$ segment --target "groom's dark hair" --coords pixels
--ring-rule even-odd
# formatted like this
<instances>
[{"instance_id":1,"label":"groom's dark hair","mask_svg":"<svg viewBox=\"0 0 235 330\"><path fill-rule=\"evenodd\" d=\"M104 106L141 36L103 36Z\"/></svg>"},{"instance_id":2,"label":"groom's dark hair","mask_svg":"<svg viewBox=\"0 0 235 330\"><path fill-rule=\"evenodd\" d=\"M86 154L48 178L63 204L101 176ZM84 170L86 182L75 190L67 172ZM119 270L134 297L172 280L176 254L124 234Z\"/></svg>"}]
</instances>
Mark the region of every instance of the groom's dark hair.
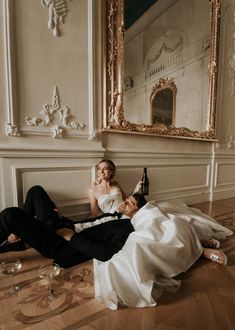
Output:
<instances>
[{"instance_id":1,"label":"groom's dark hair","mask_svg":"<svg viewBox=\"0 0 235 330\"><path fill-rule=\"evenodd\" d=\"M137 192L138 193L133 193L132 195L135 199L137 203L137 205L139 209L144 206L147 202L144 196L141 194Z\"/></svg>"}]
</instances>

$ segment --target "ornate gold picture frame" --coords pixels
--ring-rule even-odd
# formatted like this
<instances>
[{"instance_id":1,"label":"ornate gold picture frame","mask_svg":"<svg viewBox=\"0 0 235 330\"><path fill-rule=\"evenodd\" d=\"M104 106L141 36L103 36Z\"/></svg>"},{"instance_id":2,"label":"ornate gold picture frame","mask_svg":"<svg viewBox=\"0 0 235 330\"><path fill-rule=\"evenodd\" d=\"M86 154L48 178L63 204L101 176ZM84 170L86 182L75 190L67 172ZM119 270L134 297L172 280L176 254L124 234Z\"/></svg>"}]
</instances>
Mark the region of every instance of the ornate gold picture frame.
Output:
<instances>
[{"instance_id":1,"label":"ornate gold picture frame","mask_svg":"<svg viewBox=\"0 0 235 330\"><path fill-rule=\"evenodd\" d=\"M179 137L206 140L215 140L215 124L216 112L217 90L218 62L219 48L219 34L220 22L221 0L208 0L210 4L211 35L210 36L210 58L208 72L209 76L208 115L207 113L208 120L206 130L202 131L191 130L185 127L176 127L172 125L167 126L162 124L139 124L133 123L125 119L125 111L123 103L124 79L124 40L125 36L124 19L124 0L109 0L105 2L105 8L106 12L104 28L105 32L105 51L106 55L105 76L105 106L103 120L103 130L111 132L124 132L144 134L150 134L169 137Z\"/></svg>"},{"instance_id":2,"label":"ornate gold picture frame","mask_svg":"<svg viewBox=\"0 0 235 330\"><path fill-rule=\"evenodd\" d=\"M171 125L175 125L175 112L176 98L177 88L174 82L171 78L161 78L154 86L152 90L152 92L150 96L151 112L152 124L154 124L153 120L154 114L154 101L156 101L160 96L161 95L166 93L163 92L167 92L166 95L168 95L167 99L168 98L170 98L170 102L166 102L171 104L167 104L168 111L164 111L164 118L166 113L169 112L170 122L168 126ZM162 102L157 102L160 103Z\"/></svg>"}]
</instances>

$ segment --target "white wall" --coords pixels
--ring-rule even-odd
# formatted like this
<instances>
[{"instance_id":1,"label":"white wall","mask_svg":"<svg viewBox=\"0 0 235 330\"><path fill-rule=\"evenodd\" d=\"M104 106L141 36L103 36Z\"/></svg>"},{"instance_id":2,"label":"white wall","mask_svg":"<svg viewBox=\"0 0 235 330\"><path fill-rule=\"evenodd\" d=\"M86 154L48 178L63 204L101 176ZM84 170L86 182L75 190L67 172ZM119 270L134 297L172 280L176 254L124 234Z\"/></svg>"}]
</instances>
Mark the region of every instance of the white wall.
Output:
<instances>
[{"instance_id":1,"label":"white wall","mask_svg":"<svg viewBox=\"0 0 235 330\"><path fill-rule=\"evenodd\" d=\"M94 0L65 1L68 10L64 19L64 24L57 25L61 36L53 36L53 30L48 28L49 17L49 8L43 7L42 1L20 0L1 0L0 5L1 24L0 29L1 54L0 59L0 97L2 101L0 111L1 118L0 127L0 175L1 185L0 208L12 205L21 205L27 190L31 185L38 184L43 185L65 214L72 216L88 213L88 199L87 195L94 172L94 166L105 154L100 140L96 137L101 115L98 110L100 99L94 88L95 83L99 81L97 75L100 65L96 56L97 52L97 46L101 41L100 24L96 17L96 13L100 18L99 11Z\"/></svg>"},{"instance_id":2,"label":"white wall","mask_svg":"<svg viewBox=\"0 0 235 330\"><path fill-rule=\"evenodd\" d=\"M150 179L150 199L176 199L190 203L194 203L211 199L235 196L235 182L234 178L235 156L233 143L224 143L226 134L227 120L231 117L233 123L234 96L228 93L225 80L223 80L224 72L228 72L228 53L232 47L228 37L221 45L225 47L221 53L220 80L220 94L218 108L217 124L219 141L216 149L212 143L193 140L110 133L101 133L102 103L102 67L101 26L102 8L96 0L66 1L68 11L63 24L58 25L62 35L56 38L47 26L49 11L39 1L25 0L0 0L0 16L1 20L0 31L0 103L0 209L12 205L21 205L27 190L31 185L40 184L46 188L51 196L62 209L64 214L75 218L88 216L89 211L87 193L94 176L94 166L103 157L112 158L117 165L117 177L126 192L131 192L136 182L141 178L143 167L147 165ZM55 110L46 127L26 125L25 117L37 118L36 123L44 118L40 112L46 104L51 105L55 86L57 86L60 98L60 110L67 105L73 116L69 122L84 123L84 128L76 130L64 127L67 121L59 121L59 111ZM223 24L231 32L233 25L234 2L223 0ZM64 135L53 138L56 126L60 126L63 130ZM9 21L5 20L4 4L10 4ZM6 132L6 123L11 123L10 129ZM222 29L222 35L228 33Z\"/></svg>"},{"instance_id":3,"label":"white wall","mask_svg":"<svg viewBox=\"0 0 235 330\"><path fill-rule=\"evenodd\" d=\"M222 3L221 28L219 73L218 92L217 119L217 132L218 142L215 149L215 175L213 187L213 195L215 199L230 197L234 197L235 195L234 185L235 161L235 79L235 0L224 0Z\"/></svg>"}]
</instances>

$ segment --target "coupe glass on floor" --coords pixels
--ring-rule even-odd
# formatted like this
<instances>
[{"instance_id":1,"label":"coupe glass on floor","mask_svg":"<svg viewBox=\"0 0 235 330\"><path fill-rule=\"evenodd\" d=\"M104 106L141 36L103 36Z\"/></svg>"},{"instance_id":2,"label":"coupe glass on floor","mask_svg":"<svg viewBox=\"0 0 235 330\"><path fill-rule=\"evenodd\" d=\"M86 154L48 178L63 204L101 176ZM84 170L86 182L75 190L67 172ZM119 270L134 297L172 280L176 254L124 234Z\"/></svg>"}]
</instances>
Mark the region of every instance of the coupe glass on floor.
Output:
<instances>
[{"instance_id":1,"label":"coupe glass on floor","mask_svg":"<svg viewBox=\"0 0 235 330\"><path fill-rule=\"evenodd\" d=\"M42 298L45 300L49 301L49 302L54 300L56 298L56 294L54 294L54 292L51 287L51 279L59 275L60 271L60 268L58 264L53 263L53 264L39 266L39 277L42 279L47 279L48 281L48 289L47 294Z\"/></svg>"},{"instance_id":2,"label":"coupe glass on floor","mask_svg":"<svg viewBox=\"0 0 235 330\"><path fill-rule=\"evenodd\" d=\"M5 275L11 275L12 279L12 283L13 283L14 279L14 275L21 270L22 266L22 264L21 260L17 259L10 259L1 263L0 266L1 272ZM4 291L4 295L7 296L12 296L18 294L20 291L21 290L19 286L12 284L13 285L12 286Z\"/></svg>"}]
</instances>

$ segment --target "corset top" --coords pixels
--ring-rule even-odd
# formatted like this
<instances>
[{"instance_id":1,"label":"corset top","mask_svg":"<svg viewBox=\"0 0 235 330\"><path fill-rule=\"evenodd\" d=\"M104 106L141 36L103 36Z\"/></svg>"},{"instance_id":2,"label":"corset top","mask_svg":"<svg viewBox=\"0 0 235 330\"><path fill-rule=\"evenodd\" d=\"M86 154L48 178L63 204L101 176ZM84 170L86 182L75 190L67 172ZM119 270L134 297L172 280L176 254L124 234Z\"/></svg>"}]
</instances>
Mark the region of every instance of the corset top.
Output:
<instances>
[{"instance_id":1,"label":"corset top","mask_svg":"<svg viewBox=\"0 0 235 330\"><path fill-rule=\"evenodd\" d=\"M98 198L98 205L99 207L104 213L111 212L111 213L117 211L117 209L123 201L122 194L119 188L118 187L114 187L109 193L102 195Z\"/></svg>"}]
</instances>

